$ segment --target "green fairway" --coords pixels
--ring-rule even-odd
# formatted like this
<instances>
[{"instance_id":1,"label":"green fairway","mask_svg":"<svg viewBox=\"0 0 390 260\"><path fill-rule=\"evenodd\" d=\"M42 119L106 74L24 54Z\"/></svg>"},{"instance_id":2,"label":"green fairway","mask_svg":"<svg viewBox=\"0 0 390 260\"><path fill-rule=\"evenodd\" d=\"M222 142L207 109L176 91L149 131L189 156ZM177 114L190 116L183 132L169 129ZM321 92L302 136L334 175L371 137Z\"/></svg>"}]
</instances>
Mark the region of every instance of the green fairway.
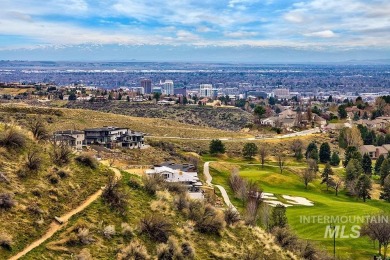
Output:
<instances>
[{"instance_id":1,"label":"green fairway","mask_svg":"<svg viewBox=\"0 0 390 260\"><path fill-rule=\"evenodd\" d=\"M226 188L230 198L234 198L232 192L228 184L228 177L232 167L238 167L240 170L240 175L246 179L258 182L264 192L274 193L276 195L287 195L304 197L315 203L314 206L296 206L288 207L287 211L288 221L291 228L297 233L300 238L316 242L321 247L325 247L331 254L333 251L333 239L325 235L329 222L324 218L328 217L340 217L340 230L344 224L344 232L339 232L344 234L344 238L340 237L336 239L336 253L342 259L369 259L378 251L373 247L373 243L366 237L353 238L354 233L351 231L354 225L361 226L361 219L355 217L373 215L382 211L390 212L390 204L376 200L370 200L365 203L360 200L346 196L344 191L339 192L339 196L335 196L334 190L326 191L326 186L320 184L320 173L317 173L317 179L308 185L308 189L306 189L300 177L296 172L302 167L306 167L304 163L287 163L287 168L281 173L275 163L271 163L263 168L259 165L250 165L250 162L237 159L231 159L223 160L211 157L207 157L203 159L218 161L210 164L210 172L213 177L213 183L222 185ZM242 209L242 202L236 199L232 199L232 203ZM343 169L335 169L336 174L343 174Z\"/></svg>"}]
</instances>

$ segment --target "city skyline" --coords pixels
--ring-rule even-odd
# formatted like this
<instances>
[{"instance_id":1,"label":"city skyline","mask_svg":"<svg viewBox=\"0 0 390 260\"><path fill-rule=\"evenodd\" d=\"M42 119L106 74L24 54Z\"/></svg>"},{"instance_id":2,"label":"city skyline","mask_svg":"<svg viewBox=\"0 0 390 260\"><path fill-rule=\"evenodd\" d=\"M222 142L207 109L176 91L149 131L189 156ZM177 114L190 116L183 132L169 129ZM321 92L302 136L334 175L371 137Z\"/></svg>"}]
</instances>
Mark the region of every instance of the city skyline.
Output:
<instances>
[{"instance_id":1,"label":"city skyline","mask_svg":"<svg viewBox=\"0 0 390 260\"><path fill-rule=\"evenodd\" d=\"M36 1L15 1L5 0L2 4L0 28L0 59L41 60L117 60L172 61L279 62L338 62L352 60L390 59L390 3L384 0L364 1L309 0L305 1L260 0L200 1L163 1L157 0L152 2L123 0L115 0L100 2L85 0L57 1L47 1L44 6Z\"/></svg>"}]
</instances>

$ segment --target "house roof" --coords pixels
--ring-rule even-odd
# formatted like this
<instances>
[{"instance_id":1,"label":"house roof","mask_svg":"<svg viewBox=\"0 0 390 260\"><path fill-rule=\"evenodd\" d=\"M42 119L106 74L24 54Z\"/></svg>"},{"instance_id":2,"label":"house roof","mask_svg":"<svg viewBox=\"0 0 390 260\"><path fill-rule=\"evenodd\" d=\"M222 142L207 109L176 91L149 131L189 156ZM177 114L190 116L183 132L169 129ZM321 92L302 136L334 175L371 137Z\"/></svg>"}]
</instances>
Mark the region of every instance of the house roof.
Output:
<instances>
[{"instance_id":1,"label":"house roof","mask_svg":"<svg viewBox=\"0 0 390 260\"><path fill-rule=\"evenodd\" d=\"M83 131L75 130L65 130L63 131L56 131L55 134L61 135L65 135L84 134L84 132Z\"/></svg>"},{"instance_id":2,"label":"house roof","mask_svg":"<svg viewBox=\"0 0 390 260\"><path fill-rule=\"evenodd\" d=\"M100 128L95 128L85 129L85 131L92 132L110 131L121 130L129 130L126 128L117 127L109 126L105 126Z\"/></svg>"},{"instance_id":3,"label":"house roof","mask_svg":"<svg viewBox=\"0 0 390 260\"><path fill-rule=\"evenodd\" d=\"M360 147L360 150L363 152L376 152L376 147L373 145L364 145Z\"/></svg>"}]
</instances>

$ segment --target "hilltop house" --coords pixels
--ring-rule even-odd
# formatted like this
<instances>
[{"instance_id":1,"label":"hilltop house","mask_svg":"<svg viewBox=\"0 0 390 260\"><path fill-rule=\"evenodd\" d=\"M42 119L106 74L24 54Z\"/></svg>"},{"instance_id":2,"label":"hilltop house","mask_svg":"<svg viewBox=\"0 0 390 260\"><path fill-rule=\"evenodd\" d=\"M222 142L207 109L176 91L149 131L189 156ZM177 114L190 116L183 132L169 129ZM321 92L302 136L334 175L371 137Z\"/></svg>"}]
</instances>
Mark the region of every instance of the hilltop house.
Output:
<instances>
[{"instance_id":1,"label":"hilltop house","mask_svg":"<svg viewBox=\"0 0 390 260\"><path fill-rule=\"evenodd\" d=\"M135 148L140 148L144 147L144 134L139 132L132 131L127 128L122 128L109 126L105 126L101 128L93 128L84 130L85 136L85 144L90 145L95 144L104 146L108 148L116 148L124 147L132 149Z\"/></svg>"},{"instance_id":2,"label":"hilltop house","mask_svg":"<svg viewBox=\"0 0 390 260\"><path fill-rule=\"evenodd\" d=\"M68 130L64 131L59 131L55 132L53 137L54 141L58 144L60 143L64 143L77 150L81 150L84 142L85 136L83 131L71 130Z\"/></svg>"},{"instance_id":3,"label":"hilltop house","mask_svg":"<svg viewBox=\"0 0 390 260\"><path fill-rule=\"evenodd\" d=\"M146 170L146 175L151 176L157 174L161 175L165 180L167 182L176 182L181 183L187 187L189 194L190 198L195 199L204 199L203 193L201 189L202 184L199 180L198 176L197 171L194 165L188 164L162 163L164 164L157 165L152 169Z\"/></svg>"}]
</instances>

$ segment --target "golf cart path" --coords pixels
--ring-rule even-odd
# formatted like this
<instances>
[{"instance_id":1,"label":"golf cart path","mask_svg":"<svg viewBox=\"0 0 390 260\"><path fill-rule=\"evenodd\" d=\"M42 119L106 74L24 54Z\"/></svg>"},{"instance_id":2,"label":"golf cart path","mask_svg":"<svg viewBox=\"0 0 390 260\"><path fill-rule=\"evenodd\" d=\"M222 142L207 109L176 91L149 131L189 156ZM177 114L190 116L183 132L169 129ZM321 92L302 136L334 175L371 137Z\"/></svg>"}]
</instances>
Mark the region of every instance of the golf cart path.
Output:
<instances>
[{"instance_id":1,"label":"golf cart path","mask_svg":"<svg viewBox=\"0 0 390 260\"><path fill-rule=\"evenodd\" d=\"M209 170L209 166L210 162L205 162L204 167L204 174L206 178L206 181L207 185L217 187L220 191L222 196L225 203L228 207L232 207L236 212L237 210L233 204L232 204L226 191L225 188L220 185L214 185L211 183L212 179L212 177L210 174Z\"/></svg>"},{"instance_id":2,"label":"golf cart path","mask_svg":"<svg viewBox=\"0 0 390 260\"><path fill-rule=\"evenodd\" d=\"M90 205L95 201L102 195L102 191L104 187L103 187L87 198L81 205L62 216L57 218L50 225L48 230L42 237L28 245L25 249L17 254L8 259L11 260L15 260L20 258L24 256L35 248L39 246L54 235L58 231L63 228L71 217L78 213L82 211ZM118 180L122 177L120 172L117 168L110 167L110 169L114 171L116 180Z\"/></svg>"}]
</instances>

